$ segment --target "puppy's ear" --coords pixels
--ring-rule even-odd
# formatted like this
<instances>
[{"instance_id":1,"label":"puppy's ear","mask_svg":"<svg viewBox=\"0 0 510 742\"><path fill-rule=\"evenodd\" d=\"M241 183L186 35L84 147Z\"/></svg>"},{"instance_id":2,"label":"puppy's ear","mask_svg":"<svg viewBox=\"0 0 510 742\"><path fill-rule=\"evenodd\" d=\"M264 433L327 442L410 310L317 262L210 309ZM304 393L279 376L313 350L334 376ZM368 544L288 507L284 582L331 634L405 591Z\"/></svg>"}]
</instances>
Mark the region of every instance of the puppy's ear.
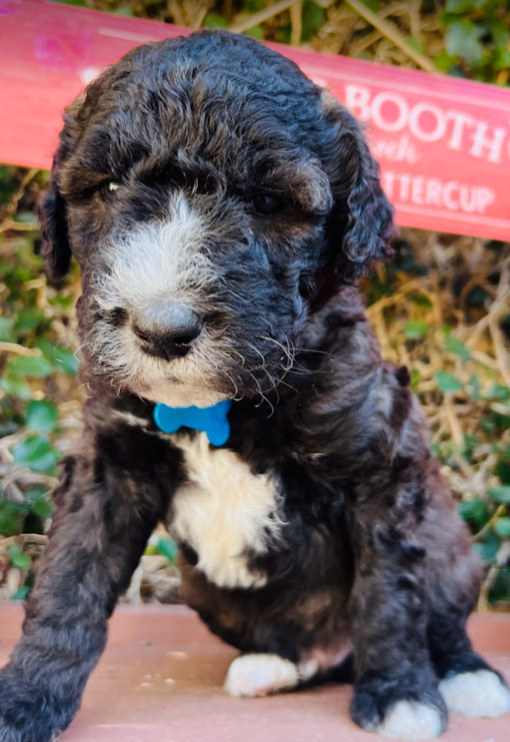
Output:
<instances>
[{"instance_id":1,"label":"puppy's ear","mask_svg":"<svg viewBox=\"0 0 510 742\"><path fill-rule=\"evenodd\" d=\"M59 175L65 156L67 148L63 141L63 134L61 134L60 144L54 156L50 178L40 200L38 212L41 229L41 254L44 260L47 272L50 277L56 280L60 279L68 272L71 258L71 251L69 243L66 208L66 203L59 190Z\"/></svg>"},{"instance_id":2,"label":"puppy's ear","mask_svg":"<svg viewBox=\"0 0 510 742\"><path fill-rule=\"evenodd\" d=\"M67 108L63 118L64 125L59 137L59 145L54 155L50 178L38 205L38 213L41 229L41 254L44 260L47 272L50 277L56 280L60 279L68 272L71 259L71 248L69 243L66 202L60 191L59 184L62 167L70 154L75 140L79 131L78 117L83 107L85 96L81 95Z\"/></svg>"},{"instance_id":3,"label":"puppy's ear","mask_svg":"<svg viewBox=\"0 0 510 742\"><path fill-rule=\"evenodd\" d=\"M329 124L335 126L332 156L327 164L334 202L331 214L330 233L331 249L336 255L336 269L341 279L350 282L364 274L373 263L391 256L390 242L396 231L393 219L394 211L380 185L378 166L371 154L360 126L353 116L335 100L328 96L324 101L325 117Z\"/></svg>"},{"instance_id":4,"label":"puppy's ear","mask_svg":"<svg viewBox=\"0 0 510 742\"><path fill-rule=\"evenodd\" d=\"M41 239L42 243L41 254L44 260L47 272L50 277L56 280L60 279L68 272L71 258L71 251L68 236L66 205L58 186L58 176L60 168L60 158L58 150L54 158L49 182L39 204L39 217L41 229Z\"/></svg>"}]
</instances>

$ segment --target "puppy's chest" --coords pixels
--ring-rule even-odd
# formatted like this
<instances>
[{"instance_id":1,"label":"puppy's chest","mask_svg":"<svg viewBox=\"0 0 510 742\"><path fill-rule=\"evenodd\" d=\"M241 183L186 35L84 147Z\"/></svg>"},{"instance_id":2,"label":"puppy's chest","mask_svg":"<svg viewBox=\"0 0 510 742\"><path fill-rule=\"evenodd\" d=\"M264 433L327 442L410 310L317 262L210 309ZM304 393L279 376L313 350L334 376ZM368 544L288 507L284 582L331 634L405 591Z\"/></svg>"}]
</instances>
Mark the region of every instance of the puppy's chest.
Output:
<instances>
[{"instance_id":1,"label":"puppy's chest","mask_svg":"<svg viewBox=\"0 0 510 742\"><path fill-rule=\"evenodd\" d=\"M177 541L192 547L198 558L196 566L217 586L227 588L251 588L265 586L268 576L250 565L254 557L265 554L277 544L282 528L280 507L281 496L276 477L268 474L254 474L246 463L233 451L211 448L205 434L201 433L195 437L175 436L174 443L182 450L187 478L174 497L170 529Z\"/></svg>"}]
</instances>

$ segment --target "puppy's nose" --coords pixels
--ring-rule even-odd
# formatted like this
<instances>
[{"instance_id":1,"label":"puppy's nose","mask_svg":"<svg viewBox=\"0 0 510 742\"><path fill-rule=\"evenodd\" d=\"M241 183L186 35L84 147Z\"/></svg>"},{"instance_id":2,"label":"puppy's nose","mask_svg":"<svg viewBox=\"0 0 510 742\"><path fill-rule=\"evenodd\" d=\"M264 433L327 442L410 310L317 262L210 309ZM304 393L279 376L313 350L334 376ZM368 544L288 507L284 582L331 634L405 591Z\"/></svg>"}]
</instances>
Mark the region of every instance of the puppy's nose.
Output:
<instances>
[{"instance_id":1,"label":"puppy's nose","mask_svg":"<svg viewBox=\"0 0 510 742\"><path fill-rule=\"evenodd\" d=\"M132 328L139 340L142 350L151 355L168 360L177 357L183 357L190 351L192 343L201 333L204 323L202 318L198 313L186 306L175 304L169 304L162 307L157 307L137 312L132 319Z\"/></svg>"}]
</instances>

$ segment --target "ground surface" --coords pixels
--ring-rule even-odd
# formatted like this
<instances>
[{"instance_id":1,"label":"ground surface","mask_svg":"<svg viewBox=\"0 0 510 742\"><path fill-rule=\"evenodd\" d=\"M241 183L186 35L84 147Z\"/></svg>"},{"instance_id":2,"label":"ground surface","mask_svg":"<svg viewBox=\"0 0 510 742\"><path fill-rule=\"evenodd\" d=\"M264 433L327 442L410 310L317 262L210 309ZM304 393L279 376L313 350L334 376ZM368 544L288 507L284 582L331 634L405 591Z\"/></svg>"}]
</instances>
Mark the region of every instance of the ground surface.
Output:
<instances>
[{"instance_id":1,"label":"ground surface","mask_svg":"<svg viewBox=\"0 0 510 742\"><path fill-rule=\"evenodd\" d=\"M183 607L120 607L112 620L108 647L87 688L82 709L67 732L60 737L60 742L365 742L378 739L358 729L347 717L352 688L346 686L330 686L302 692L259 699L235 699L224 694L222 686L227 669L236 652L209 634L194 613ZM470 631L476 646L510 679L510 618L503 615L477 615L472 618ZM510 719L506 716L499 720L472 720L452 714L448 733L441 738L443 742L509 742ZM20 606L11 603L0 605L0 665L4 663L20 632L22 613Z\"/></svg>"}]
</instances>

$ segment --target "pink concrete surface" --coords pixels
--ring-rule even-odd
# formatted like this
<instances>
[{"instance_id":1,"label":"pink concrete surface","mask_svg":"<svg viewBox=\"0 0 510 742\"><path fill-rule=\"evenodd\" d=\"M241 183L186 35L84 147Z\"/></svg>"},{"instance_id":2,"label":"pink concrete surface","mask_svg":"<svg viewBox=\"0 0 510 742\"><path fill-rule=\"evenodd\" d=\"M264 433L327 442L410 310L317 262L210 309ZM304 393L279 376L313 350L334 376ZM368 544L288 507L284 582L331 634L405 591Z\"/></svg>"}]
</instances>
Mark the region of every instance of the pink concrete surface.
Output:
<instances>
[{"instance_id":1,"label":"pink concrete surface","mask_svg":"<svg viewBox=\"0 0 510 742\"><path fill-rule=\"evenodd\" d=\"M182 607L119 607L111 622L108 647L88 685L81 710L72 725L60 738L60 742L367 742L376 738L355 727L348 717L351 688L344 686L330 686L261 699L233 699L221 690L228 664L237 653L212 636L192 611ZM471 618L470 631L477 648L510 679L510 616L484 615ZM441 738L443 742L510 742L510 716L497 720L472 720L452 714L449 731ZM0 665L5 662L20 632L22 613L20 605L4 604L0 606Z\"/></svg>"}]
</instances>

